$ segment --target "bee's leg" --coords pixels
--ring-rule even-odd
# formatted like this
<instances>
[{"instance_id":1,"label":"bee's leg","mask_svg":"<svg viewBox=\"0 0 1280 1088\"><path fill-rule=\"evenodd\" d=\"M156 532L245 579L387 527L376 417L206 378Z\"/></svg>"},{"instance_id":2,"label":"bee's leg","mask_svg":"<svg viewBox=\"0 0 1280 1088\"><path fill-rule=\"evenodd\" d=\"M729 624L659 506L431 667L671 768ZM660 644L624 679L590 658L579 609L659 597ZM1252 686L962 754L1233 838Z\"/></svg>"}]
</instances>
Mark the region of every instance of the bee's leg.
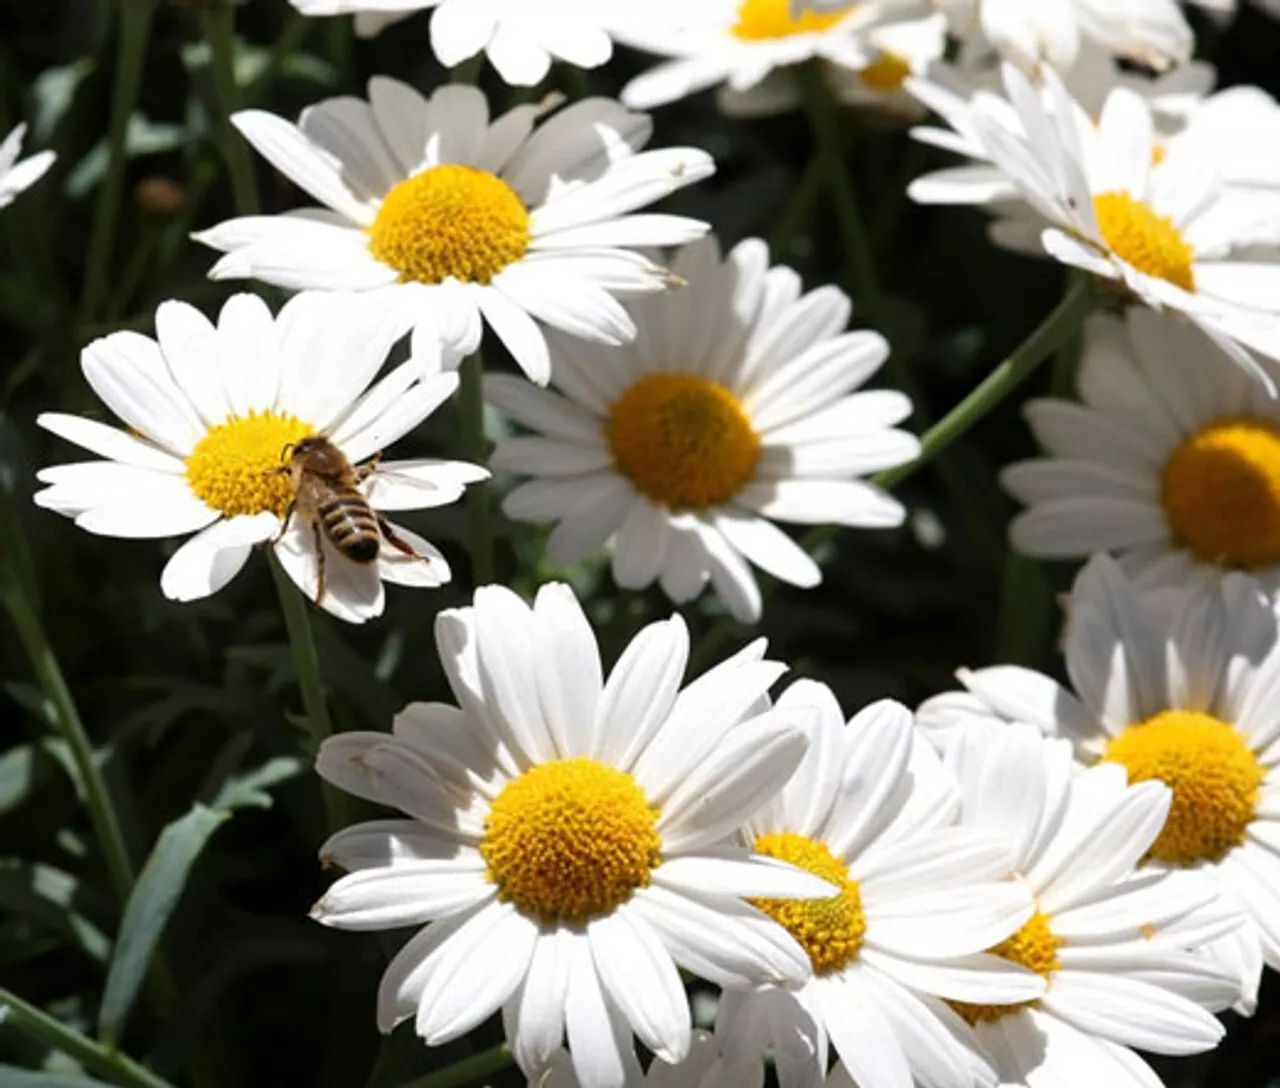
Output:
<instances>
[{"instance_id":1,"label":"bee's leg","mask_svg":"<svg viewBox=\"0 0 1280 1088\"><path fill-rule=\"evenodd\" d=\"M288 530L296 507L296 501L291 501L287 508L279 531L274 538L268 541L268 545L273 547L281 542Z\"/></svg>"},{"instance_id":2,"label":"bee's leg","mask_svg":"<svg viewBox=\"0 0 1280 1088\"><path fill-rule=\"evenodd\" d=\"M397 535L385 518L379 514L377 516L380 531L384 540L393 547L402 553L412 558L425 562L429 562L430 558L420 554L409 544Z\"/></svg>"},{"instance_id":3,"label":"bee's leg","mask_svg":"<svg viewBox=\"0 0 1280 1088\"><path fill-rule=\"evenodd\" d=\"M373 454L369 460L356 468L358 480L362 482L374 474L377 470L380 464L383 453L379 450Z\"/></svg>"},{"instance_id":4,"label":"bee's leg","mask_svg":"<svg viewBox=\"0 0 1280 1088\"><path fill-rule=\"evenodd\" d=\"M326 589L326 561L323 538L318 521L312 523L313 538L316 555L317 571L317 586L315 602L318 606L322 603Z\"/></svg>"}]
</instances>

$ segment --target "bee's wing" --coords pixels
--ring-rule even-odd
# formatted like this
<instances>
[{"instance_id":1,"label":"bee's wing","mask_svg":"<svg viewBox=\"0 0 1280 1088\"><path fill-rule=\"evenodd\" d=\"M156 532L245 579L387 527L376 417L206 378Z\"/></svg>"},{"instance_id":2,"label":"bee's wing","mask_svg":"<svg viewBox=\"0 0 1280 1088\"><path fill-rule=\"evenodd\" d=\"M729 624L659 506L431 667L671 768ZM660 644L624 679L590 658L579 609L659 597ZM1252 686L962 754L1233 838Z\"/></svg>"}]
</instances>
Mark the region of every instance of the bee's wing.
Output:
<instances>
[{"instance_id":1,"label":"bee's wing","mask_svg":"<svg viewBox=\"0 0 1280 1088\"><path fill-rule=\"evenodd\" d=\"M444 461L436 462L420 461L414 463L415 467L430 468L429 472L411 474L397 471L395 467L379 467L362 482L362 491L376 509L384 511L406 510L437 507L457 501L462 495L466 485L488 478L488 471L465 463Z\"/></svg>"}]
</instances>

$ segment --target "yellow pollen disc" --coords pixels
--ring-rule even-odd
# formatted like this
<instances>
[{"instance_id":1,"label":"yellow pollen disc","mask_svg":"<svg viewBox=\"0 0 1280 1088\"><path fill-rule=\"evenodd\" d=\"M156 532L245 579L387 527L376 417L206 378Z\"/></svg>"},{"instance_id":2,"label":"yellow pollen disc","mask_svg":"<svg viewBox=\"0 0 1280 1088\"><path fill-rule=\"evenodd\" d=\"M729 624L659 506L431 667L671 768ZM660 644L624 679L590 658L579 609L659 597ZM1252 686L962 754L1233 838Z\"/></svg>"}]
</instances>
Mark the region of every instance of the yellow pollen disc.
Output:
<instances>
[{"instance_id":1,"label":"yellow pollen disc","mask_svg":"<svg viewBox=\"0 0 1280 1088\"><path fill-rule=\"evenodd\" d=\"M900 90L904 82L911 74L911 67L905 59L894 53L882 52L872 64L861 70L858 74L860 81L869 89L883 93L892 93Z\"/></svg>"},{"instance_id":2,"label":"yellow pollen disc","mask_svg":"<svg viewBox=\"0 0 1280 1088\"><path fill-rule=\"evenodd\" d=\"M387 193L368 233L370 251L377 259L400 271L400 280L435 284L451 276L463 282L488 283L499 271L523 257L530 242L530 217L522 201L506 182L492 174L468 166L449 164L429 168L396 185Z\"/></svg>"},{"instance_id":3,"label":"yellow pollen disc","mask_svg":"<svg viewBox=\"0 0 1280 1088\"><path fill-rule=\"evenodd\" d=\"M313 428L292 415L252 411L244 417L235 417L209 429L186 460L186 478L194 493L209 506L220 511L227 517L272 512L283 518L294 495L288 475L274 472L286 464L285 448L314 432Z\"/></svg>"},{"instance_id":4,"label":"yellow pollen disc","mask_svg":"<svg viewBox=\"0 0 1280 1088\"><path fill-rule=\"evenodd\" d=\"M1023 966L1048 979L1061 967L1056 954L1065 942L1053 934L1049 916L1037 912L1023 927L1005 941L990 949L990 953ZM1021 1009L1034 1005L1035 1001L1001 1005L984 1005L950 1001L951 1007L972 1025L982 1022L994 1022Z\"/></svg>"},{"instance_id":5,"label":"yellow pollen disc","mask_svg":"<svg viewBox=\"0 0 1280 1088\"><path fill-rule=\"evenodd\" d=\"M1142 273L1171 283L1189 292L1195 292L1194 252L1170 218L1158 214L1147 205L1124 192L1107 192L1094 197L1095 212L1101 236L1110 250Z\"/></svg>"},{"instance_id":6,"label":"yellow pollen disc","mask_svg":"<svg viewBox=\"0 0 1280 1088\"><path fill-rule=\"evenodd\" d=\"M1172 535L1200 560L1236 569L1255 570L1280 564L1280 429L1262 421L1242 419L1222 421L1206 426L1179 445L1167 460L1162 477L1162 502Z\"/></svg>"},{"instance_id":7,"label":"yellow pollen disc","mask_svg":"<svg viewBox=\"0 0 1280 1088\"><path fill-rule=\"evenodd\" d=\"M829 13L816 13L808 9L797 17L791 14L792 0L743 0L738 9L738 19L731 32L739 39L753 41L776 39L800 34L822 32L836 25L859 5L849 4Z\"/></svg>"},{"instance_id":8,"label":"yellow pollen disc","mask_svg":"<svg viewBox=\"0 0 1280 1088\"><path fill-rule=\"evenodd\" d=\"M539 764L507 784L490 807L480 848L488 868L488 879L499 887L500 898L513 903L524 913L545 922L580 922L608 913L626 901L635 889L648 885L651 870L660 862L661 839L656 829L658 815L630 773L581 757Z\"/></svg>"},{"instance_id":9,"label":"yellow pollen disc","mask_svg":"<svg viewBox=\"0 0 1280 1088\"><path fill-rule=\"evenodd\" d=\"M700 510L729 501L753 477L760 451L760 440L739 401L728 389L713 381L691 375L666 373L646 376L626 390L612 406L605 431L618 471L627 476L641 493L673 510Z\"/></svg>"},{"instance_id":10,"label":"yellow pollen disc","mask_svg":"<svg viewBox=\"0 0 1280 1088\"><path fill-rule=\"evenodd\" d=\"M1232 725L1204 713L1169 710L1131 726L1109 741L1103 759L1126 767L1130 782L1161 780L1171 789L1173 796L1170 812L1162 831L1150 851L1150 856L1166 863L1183 864L1218 860L1231 848L1241 843L1255 814L1264 772L1244 738Z\"/></svg>"},{"instance_id":11,"label":"yellow pollen disc","mask_svg":"<svg viewBox=\"0 0 1280 1088\"><path fill-rule=\"evenodd\" d=\"M792 832L781 832L760 836L753 845L757 853L785 861L816 875L842 889L840 894L827 899L807 900L755 899L752 903L783 926L802 946L809 955L815 974L823 974L841 970L857 958L867 927L858 883L849 878L847 867L834 856L825 844Z\"/></svg>"}]
</instances>

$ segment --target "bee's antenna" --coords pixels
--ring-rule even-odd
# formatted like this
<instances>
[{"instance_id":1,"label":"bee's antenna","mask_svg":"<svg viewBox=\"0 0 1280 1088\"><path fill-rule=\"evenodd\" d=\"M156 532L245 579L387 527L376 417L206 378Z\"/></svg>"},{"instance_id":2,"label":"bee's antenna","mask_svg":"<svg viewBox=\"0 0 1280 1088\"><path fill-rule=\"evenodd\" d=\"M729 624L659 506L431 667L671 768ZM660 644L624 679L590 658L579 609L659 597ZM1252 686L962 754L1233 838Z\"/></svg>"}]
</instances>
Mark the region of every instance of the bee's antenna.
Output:
<instances>
[{"instance_id":1,"label":"bee's antenna","mask_svg":"<svg viewBox=\"0 0 1280 1088\"><path fill-rule=\"evenodd\" d=\"M291 451L295 449L295 442L289 442L284 445L280 454L280 460L284 461L288 458Z\"/></svg>"}]
</instances>

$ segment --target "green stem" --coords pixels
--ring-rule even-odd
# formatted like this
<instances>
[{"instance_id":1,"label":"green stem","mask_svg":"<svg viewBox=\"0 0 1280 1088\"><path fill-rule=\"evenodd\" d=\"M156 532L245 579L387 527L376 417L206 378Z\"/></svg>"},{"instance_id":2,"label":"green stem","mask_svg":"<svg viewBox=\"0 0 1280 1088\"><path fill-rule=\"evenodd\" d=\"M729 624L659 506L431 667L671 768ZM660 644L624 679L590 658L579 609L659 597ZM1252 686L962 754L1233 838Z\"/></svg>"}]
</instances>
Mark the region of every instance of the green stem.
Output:
<instances>
[{"instance_id":1,"label":"green stem","mask_svg":"<svg viewBox=\"0 0 1280 1088\"><path fill-rule=\"evenodd\" d=\"M511 1052L507 1044L502 1044L405 1084L401 1088L461 1088L506 1069L512 1064Z\"/></svg>"},{"instance_id":2,"label":"green stem","mask_svg":"<svg viewBox=\"0 0 1280 1088\"><path fill-rule=\"evenodd\" d=\"M128 1088L173 1088L168 1082L122 1053L92 1040L70 1028L5 989L0 987L0 1026L13 1028L27 1037L73 1058L91 1072Z\"/></svg>"},{"instance_id":3,"label":"green stem","mask_svg":"<svg viewBox=\"0 0 1280 1088\"><path fill-rule=\"evenodd\" d=\"M875 264L874 254L852 175L846 161L848 139L843 129L839 107L824 78L821 61L802 67L799 77L817 148L816 157L836 214L836 220L848 264L855 302L870 323L877 324L882 308L883 294Z\"/></svg>"},{"instance_id":4,"label":"green stem","mask_svg":"<svg viewBox=\"0 0 1280 1088\"><path fill-rule=\"evenodd\" d=\"M489 455L484 428L483 361L478 351L463 362L460 374L461 382L458 397L459 422L463 457L477 464L485 464ZM473 576L475 586L491 583L495 576L495 557L490 484L484 483L470 486L466 495Z\"/></svg>"},{"instance_id":5,"label":"green stem","mask_svg":"<svg viewBox=\"0 0 1280 1088\"><path fill-rule=\"evenodd\" d=\"M238 108L240 94L235 75L235 51L234 46L235 8L229 5L220 5L201 11L201 20L204 34L210 44L212 53L212 70L217 100L218 124L223 153L229 170L236 207L240 215L254 215L260 210L256 178L246 143L230 122L230 117Z\"/></svg>"},{"instance_id":6,"label":"green stem","mask_svg":"<svg viewBox=\"0 0 1280 1088\"><path fill-rule=\"evenodd\" d=\"M252 102L263 101L287 60L300 48L309 28L309 19L298 11L290 9L283 27L277 35L266 64L246 89L245 100Z\"/></svg>"},{"instance_id":7,"label":"green stem","mask_svg":"<svg viewBox=\"0 0 1280 1088\"><path fill-rule=\"evenodd\" d=\"M908 464L882 472L871 478L874 484L887 489L895 487L933 459L948 446L966 433L996 407L1074 334L1095 304L1090 281L1079 281L1072 286L1059 304L1017 349L959 404L922 436L920 457Z\"/></svg>"},{"instance_id":8,"label":"green stem","mask_svg":"<svg viewBox=\"0 0 1280 1088\"><path fill-rule=\"evenodd\" d=\"M269 563L280 601L303 705L306 729L316 750L333 732L321 670L309 613L310 605L303 594L284 571L273 551L268 549ZM335 830L351 822L346 795L326 783L321 787L329 828Z\"/></svg>"},{"instance_id":9,"label":"green stem","mask_svg":"<svg viewBox=\"0 0 1280 1088\"><path fill-rule=\"evenodd\" d=\"M799 180L769 239L770 250L775 260L785 260L795 238L810 222L812 211L825 180L825 163L821 156L815 154L811 158Z\"/></svg>"},{"instance_id":10,"label":"green stem","mask_svg":"<svg viewBox=\"0 0 1280 1088\"><path fill-rule=\"evenodd\" d=\"M99 191L88 249L87 269L80 314L82 323L95 316L109 278L120 211L127 154L126 143L128 123L138 102L150 29L157 0L121 0L117 56L108 139L109 156L106 174Z\"/></svg>"},{"instance_id":11,"label":"green stem","mask_svg":"<svg viewBox=\"0 0 1280 1088\"><path fill-rule=\"evenodd\" d=\"M113 889L121 903L127 900L134 882L134 871L120 823L103 775L54 651L49 642L29 593L30 573L24 575L22 558L29 555L7 492L0 488L0 541L4 548L3 576L0 580L0 594L51 709L55 726L69 747L80 777L91 822L102 851Z\"/></svg>"}]
</instances>

